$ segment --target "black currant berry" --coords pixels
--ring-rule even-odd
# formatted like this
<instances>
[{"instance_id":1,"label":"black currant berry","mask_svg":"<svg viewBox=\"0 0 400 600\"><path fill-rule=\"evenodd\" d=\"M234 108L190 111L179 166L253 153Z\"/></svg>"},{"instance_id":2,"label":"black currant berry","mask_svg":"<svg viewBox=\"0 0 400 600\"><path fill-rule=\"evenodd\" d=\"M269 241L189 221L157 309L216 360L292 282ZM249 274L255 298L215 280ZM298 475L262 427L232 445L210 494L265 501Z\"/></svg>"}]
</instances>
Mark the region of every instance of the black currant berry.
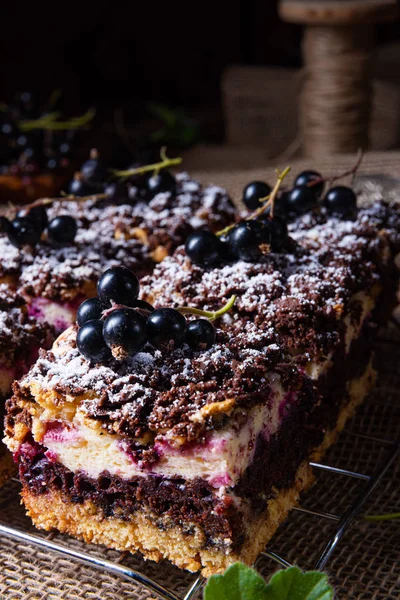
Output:
<instances>
[{"instance_id":1,"label":"black currant berry","mask_svg":"<svg viewBox=\"0 0 400 600\"><path fill-rule=\"evenodd\" d=\"M59 147L59 152L61 156L66 157L70 157L71 155L72 147L71 149L71 144L66 141L65 141L61 143Z\"/></svg>"},{"instance_id":2,"label":"black currant berry","mask_svg":"<svg viewBox=\"0 0 400 600\"><path fill-rule=\"evenodd\" d=\"M125 267L114 267L105 271L99 280L97 286L99 298L104 305L110 306L112 302L123 305L133 307L137 301L137 297L139 292L139 282L135 274Z\"/></svg>"},{"instance_id":3,"label":"black currant berry","mask_svg":"<svg viewBox=\"0 0 400 600\"><path fill-rule=\"evenodd\" d=\"M105 189L105 193L107 197L107 200L113 204L117 205L126 204L131 204L130 200L127 186L124 182L120 181L121 182L114 182L107 185Z\"/></svg>"},{"instance_id":4,"label":"black currant berry","mask_svg":"<svg viewBox=\"0 0 400 600\"><path fill-rule=\"evenodd\" d=\"M151 198L158 194L167 192L174 193L176 190L176 180L174 176L169 171L165 170L161 170L160 172L148 178L146 182L146 187L148 194Z\"/></svg>"},{"instance_id":5,"label":"black currant berry","mask_svg":"<svg viewBox=\"0 0 400 600\"><path fill-rule=\"evenodd\" d=\"M17 247L20 247L25 245L29 245L33 246L39 242L41 235L41 231L35 222L28 218L24 217L16 217L11 223L7 232L8 238L11 244Z\"/></svg>"},{"instance_id":6,"label":"black currant berry","mask_svg":"<svg viewBox=\"0 0 400 600\"><path fill-rule=\"evenodd\" d=\"M343 217L351 217L355 214L357 206L357 196L351 188L344 186L336 186L328 191L324 199L324 205L330 213Z\"/></svg>"},{"instance_id":7,"label":"black currant berry","mask_svg":"<svg viewBox=\"0 0 400 600\"><path fill-rule=\"evenodd\" d=\"M4 216L0 216L0 233L8 233L9 229L10 229L11 225L10 221Z\"/></svg>"},{"instance_id":8,"label":"black currant berry","mask_svg":"<svg viewBox=\"0 0 400 600\"><path fill-rule=\"evenodd\" d=\"M85 300L80 306L77 311L76 319L79 326L81 326L86 322L92 320L97 320L101 319L103 309L104 309L100 301L97 297L96 297Z\"/></svg>"},{"instance_id":9,"label":"black currant berry","mask_svg":"<svg viewBox=\"0 0 400 600\"><path fill-rule=\"evenodd\" d=\"M48 218L46 208L42 205L38 205L36 206L28 207L24 207L20 209L17 213L16 217L26 217L35 222L38 227L40 231L44 231L48 224Z\"/></svg>"},{"instance_id":10,"label":"black currant berry","mask_svg":"<svg viewBox=\"0 0 400 600\"><path fill-rule=\"evenodd\" d=\"M33 119L37 117L38 111L38 106L35 96L30 92L24 92L16 95L16 104L18 108L23 119Z\"/></svg>"},{"instance_id":11,"label":"black currant berry","mask_svg":"<svg viewBox=\"0 0 400 600\"><path fill-rule=\"evenodd\" d=\"M0 127L0 133L4 136L11 139L15 139L18 136L19 132L18 128L14 122L12 120L5 118L1 124Z\"/></svg>"},{"instance_id":12,"label":"black currant berry","mask_svg":"<svg viewBox=\"0 0 400 600\"><path fill-rule=\"evenodd\" d=\"M237 260L237 257L232 252L226 236L220 238L220 254L221 262L226 264L233 263Z\"/></svg>"},{"instance_id":13,"label":"black currant berry","mask_svg":"<svg viewBox=\"0 0 400 600\"><path fill-rule=\"evenodd\" d=\"M270 221L270 236L271 250L274 252L279 252L283 250L287 247L288 239L288 229L286 221L278 216L274 216Z\"/></svg>"},{"instance_id":14,"label":"black currant berry","mask_svg":"<svg viewBox=\"0 0 400 600\"><path fill-rule=\"evenodd\" d=\"M184 316L176 310L169 308L160 308L151 313L147 320L147 336L150 343L157 348L161 348L170 342L174 342L175 346L181 345L185 340L187 322Z\"/></svg>"},{"instance_id":15,"label":"black currant berry","mask_svg":"<svg viewBox=\"0 0 400 600\"><path fill-rule=\"evenodd\" d=\"M88 183L92 185L96 185L104 181L107 175L107 168L105 163L100 158L98 151L95 148L90 151L90 157L81 167L80 171L84 180Z\"/></svg>"},{"instance_id":16,"label":"black currant berry","mask_svg":"<svg viewBox=\"0 0 400 600\"><path fill-rule=\"evenodd\" d=\"M198 319L191 321L187 324L186 339L187 344L194 350L204 350L210 348L215 343L216 335L215 329L211 322L205 319Z\"/></svg>"},{"instance_id":17,"label":"black currant berry","mask_svg":"<svg viewBox=\"0 0 400 600\"><path fill-rule=\"evenodd\" d=\"M90 184L89 182L85 181L81 173L82 172L76 172L73 179L70 183L68 187L68 192L73 195L79 197L89 196L98 193L100 188Z\"/></svg>"},{"instance_id":18,"label":"black currant berry","mask_svg":"<svg viewBox=\"0 0 400 600\"><path fill-rule=\"evenodd\" d=\"M270 243L270 232L267 223L256 220L246 220L235 226L229 233L227 238L227 242L233 255L242 260L247 261L257 260L263 253L268 252L268 247Z\"/></svg>"},{"instance_id":19,"label":"black currant berry","mask_svg":"<svg viewBox=\"0 0 400 600\"><path fill-rule=\"evenodd\" d=\"M317 180L322 179L322 175L315 171L311 170L307 170L300 173L296 178L294 183L294 187L298 187L305 186L309 187L313 192L318 199L321 196L324 188L324 181L320 181L316 184L310 185L309 184Z\"/></svg>"},{"instance_id":20,"label":"black currant berry","mask_svg":"<svg viewBox=\"0 0 400 600\"><path fill-rule=\"evenodd\" d=\"M261 198L265 198L267 196L271 193L272 189L267 183L260 181L255 181L250 183L244 188L242 200L246 207L250 210L255 210L263 204L260 201Z\"/></svg>"},{"instance_id":21,"label":"black currant berry","mask_svg":"<svg viewBox=\"0 0 400 600\"><path fill-rule=\"evenodd\" d=\"M185 250L187 255L193 263L202 266L211 266L220 261L222 252L221 243L218 237L208 230L201 230L192 233L188 237L185 244Z\"/></svg>"},{"instance_id":22,"label":"black currant berry","mask_svg":"<svg viewBox=\"0 0 400 600\"><path fill-rule=\"evenodd\" d=\"M310 211L315 208L318 204L316 195L309 187L305 186L298 186L300 187L295 187L289 192L288 197L288 206L289 212L293 212L297 214L304 214Z\"/></svg>"},{"instance_id":23,"label":"black currant berry","mask_svg":"<svg viewBox=\"0 0 400 600\"><path fill-rule=\"evenodd\" d=\"M71 243L74 241L77 231L77 224L76 220L72 217L68 215L61 215L56 217L49 222L47 232L48 230L48 238L53 242L61 244L66 244Z\"/></svg>"},{"instance_id":24,"label":"black currant berry","mask_svg":"<svg viewBox=\"0 0 400 600\"><path fill-rule=\"evenodd\" d=\"M148 311L148 312L152 312L155 310L153 306L149 303L143 300L136 299L134 305L135 308L137 308Z\"/></svg>"},{"instance_id":25,"label":"black currant berry","mask_svg":"<svg viewBox=\"0 0 400 600\"><path fill-rule=\"evenodd\" d=\"M60 170L61 167L61 163L59 158L55 156L51 156L47 161L45 166L47 170L55 172Z\"/></svg>"},{"instance_id":26,"label":"black currant berry","mask_svg":"<svg viewBox=\"0 0 400 600\"><path fill-rule=\"evenodd\" d=\"M103 321L99 320L91 320L84 323L82 327L78 330L76 341L78 349L83 356L89 360L96 362L104 362L110 359L112 355L110 349L106 344L103 337Z\"/></svg>"},{"instance_id":27,"label":"black currant berry","mask_svg":"<svg viewBox=\"0 0 400 600\"><path fill-rule=\"evenodd\" d=\"M31 141L28 136L24 135L26 134L22 134L17 137L17 138L15 142L16 147L19 151L23 151L31 142Z\"/></svg>"},{"instance_id":28,"label":"black currant berry","mask_svg":"<svg viewBox=\"0 0 400 600\"><path fill-rule=\"evenodd\" d=\"M116 309L109 314L104 321L103 330L103 336L107 345L112 351L114 358L125 358L133 355L141 350L147 341L147 337L146 322L145 318L136 311L131 309Z\"/></svg>"}]
</instances>

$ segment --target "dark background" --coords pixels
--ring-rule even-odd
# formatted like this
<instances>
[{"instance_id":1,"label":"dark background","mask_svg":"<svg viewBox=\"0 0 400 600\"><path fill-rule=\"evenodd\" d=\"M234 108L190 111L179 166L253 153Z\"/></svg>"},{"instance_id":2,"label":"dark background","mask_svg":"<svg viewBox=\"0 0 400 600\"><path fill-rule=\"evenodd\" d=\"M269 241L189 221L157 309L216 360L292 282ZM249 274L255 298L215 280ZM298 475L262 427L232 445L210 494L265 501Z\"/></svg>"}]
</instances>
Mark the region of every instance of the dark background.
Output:
<instances>
[{"instance_id":1,"label":"dark background","mask_svg":"<svg viewBox=\"0 0 400 600\"><path fill-rule=\"evenodd\" d=\"M301 66L301 28L280 22L274 1L240 1L164 2L97 2L38 4L8 3L2 7L2 33L0 42L2 101L10 101L15 91L28 89L36 92L43 102L55 88L62 88L62 109L71 114L79 114L92 105L97 106L97 123L109 121L115 108L121 108L130 124L144 119L149 101L157 101L173 107L181 107L202 119L222 122L220 107L220 79L225 66L232 64L244 64ZM399 23L378 27L378 43L400 38Z\"/></svg>"}]
</instances>

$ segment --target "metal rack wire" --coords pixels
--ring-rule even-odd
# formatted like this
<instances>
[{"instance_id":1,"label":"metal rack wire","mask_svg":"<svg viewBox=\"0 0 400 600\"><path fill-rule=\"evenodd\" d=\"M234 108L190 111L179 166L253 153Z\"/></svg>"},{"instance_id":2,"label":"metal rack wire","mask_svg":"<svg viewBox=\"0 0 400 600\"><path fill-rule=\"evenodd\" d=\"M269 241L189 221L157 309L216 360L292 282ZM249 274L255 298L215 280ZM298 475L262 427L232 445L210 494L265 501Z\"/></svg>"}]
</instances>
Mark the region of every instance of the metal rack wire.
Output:
<instances>
[{"instance_id":1,"label":"metal rack wire","mask_svg":"<svg viewBox=\"0 0 400 600\"><path fill-rule=\"evenodd\" d=\"M310 509L306 507L295 507L293 510L306 516L314 517L335 522L336 526L314 563L314 568L323 570L337 545L352 521L360 511L363 505L400 452L400 444L395 441L382 439L360 433L346 432L350 435L356 436L363 440L377 443L386 448L383 459L379 460L374 471L370 475L337 467L322 463L309 463L314 469L325 472L334 477L346 477L360 480L364 483L356 497L342 514L335 514L328 512ZM98 557L88 551L81 551L67 545L54 540L54 534L44 537L14 527L0 521L0 534L14 540L49 550L87 565L121 577L142 586L163 600L193 600L203 586L204 580L202 576L194 576L193 580L189 586L182 595L178 595L173 591L162 586L158 582L142 573L123 564L126 555L121 554L120 559L115 562ZM261 558L269 558L284 567L291 566L289 562L275 552L267 548L257 559L255 567ZM4 509L7 502L0 507Z\"/></svg>"}]
</instances>

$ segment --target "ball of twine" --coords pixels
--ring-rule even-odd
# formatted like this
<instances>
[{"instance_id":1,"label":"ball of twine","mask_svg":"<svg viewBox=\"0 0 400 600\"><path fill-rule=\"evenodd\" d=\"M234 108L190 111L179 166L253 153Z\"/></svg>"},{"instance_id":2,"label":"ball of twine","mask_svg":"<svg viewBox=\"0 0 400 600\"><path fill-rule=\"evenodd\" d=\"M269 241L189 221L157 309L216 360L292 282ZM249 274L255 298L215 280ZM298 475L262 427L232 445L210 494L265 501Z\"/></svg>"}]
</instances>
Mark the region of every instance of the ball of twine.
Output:
<instances>
[{"instance_id":1,"label":"ball of twine","mask_svg":"<svg viewBox=\"0 0 400 600\"><path fill-rule=\"evenodd\" d=\"M366 148L368 144L368 133L371 103L371 73L373 46L373 29L369 26L353 26L313 26L306 28L303 43L303 53L305 64L305 72L301 100L300 123L302 140L305 154L313 156L352 152L360 148Z\"/></svg>"}]
</instances>

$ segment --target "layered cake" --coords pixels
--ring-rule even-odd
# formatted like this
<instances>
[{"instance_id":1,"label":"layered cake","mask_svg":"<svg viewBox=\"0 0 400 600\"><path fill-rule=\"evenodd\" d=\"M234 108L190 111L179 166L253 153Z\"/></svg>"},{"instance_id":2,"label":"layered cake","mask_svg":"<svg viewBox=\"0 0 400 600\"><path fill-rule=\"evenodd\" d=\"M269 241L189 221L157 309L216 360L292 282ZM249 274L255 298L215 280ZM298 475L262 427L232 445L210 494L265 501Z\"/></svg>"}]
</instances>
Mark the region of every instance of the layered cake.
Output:
<instances>
[{"instance_id":1,"label":"layered cake","mask_svg":"<svg viewBox=\"0 0 400 600\"><path fill-rule=\"evenodd\" d=\"M26 304L23 298L15 294L5 284L0 284L0 420L4 419L5 400L10 397L12 382L26 373L33 362L37 359L40 348L49 348L55 339L54 331L49 325L37 323L35 319L29 316ZM4 446L0 443L0 487L13 470L11 457Z\"/></svg>"},{"instance_id":2,"label":"layered cake","mask_svg":"<svg viewBox=\"0 0 400 600\"><path fill-rule=\"evenodd\" d=\"M400 214L397 208L380 202L346 217L333 216L324 210L294 218L287 233L277 220L268 222L270 238L266 238L266 227L246 221L232 230L225 242L205 234L188 242L143 279L138 304L136 284L125 273L108 272L99 280L99 301L80 309L79 323L62 334L49 352L44 351L27 375L14 385L14 395L7 405L6 442L18 462L24 504L35 525L46 530L54 529L120 550L136 551L153 560L167 558L178 566L210 575L238 560L251 564L314 478L308 461L321 456L374 383L371 346L377 326L387 319L395 301L398 276L394 260L400 249Z\"/></svg>"},{"instance_id":3,"label":"layered cake","mask_svg":"<svg viewBox=\"0 0 400 600\"><path fill-rule=\"evenodd\" d=\"M107 192L89 197L40 201L0 219L0 256L1 314L4 327L0 332L1 367L0 396L0 411L1 421L5 400L10 394L12 381L24 375L36 359L39 347L49 347L47 334L51 336L50 345L55 339L54 330L59 334L75 321L76 309L83 300L95 294L96 282L100 274L108 267L122 263L141 275L151 272L155 264L172 251L195 229L208 226L216 230L232 220L234 209L226 192L217 186L203 186L182 172L175 177L168 175L174 183L173 189L157 190L150 194L144 192L143 186L114 185ZM38 228L27 230L25 218L32 227L32 219ZM0 452L4 455L4 447L0 444ZM6 293L8 305L2 298Z\"/></svg>"},{"instance_id":4,"label":"layered cake","mask_svg":"<svg viewBox=\"0 0 400 600\"><path fill-rule=\"evenodd\" d=\"M15 288L28 301L30 313L40 321L52 323L60 333L74 321L77 307L83 299L94 295L97 278L106 268L118 264L123 264L132 269L140 276L151 272L153 266L182 243L191 231L207 226L217 230L233 219L234 209L226 192L217 186L202 186L185 173L177 174L174 191L157 192L150 197L144 197L141 189L132 186L128 197L126 190L107 197L103 194L86 199L61 199L45 206L50 221L60 216L72 216L76 221L76 233L71 241L49 239L45 233L39 242L32 246L16 247L11 244L7 236L0 237L0 280ZM61 223L61 238L65 231L65 225Z\"/></svg>"}]
</instances>

